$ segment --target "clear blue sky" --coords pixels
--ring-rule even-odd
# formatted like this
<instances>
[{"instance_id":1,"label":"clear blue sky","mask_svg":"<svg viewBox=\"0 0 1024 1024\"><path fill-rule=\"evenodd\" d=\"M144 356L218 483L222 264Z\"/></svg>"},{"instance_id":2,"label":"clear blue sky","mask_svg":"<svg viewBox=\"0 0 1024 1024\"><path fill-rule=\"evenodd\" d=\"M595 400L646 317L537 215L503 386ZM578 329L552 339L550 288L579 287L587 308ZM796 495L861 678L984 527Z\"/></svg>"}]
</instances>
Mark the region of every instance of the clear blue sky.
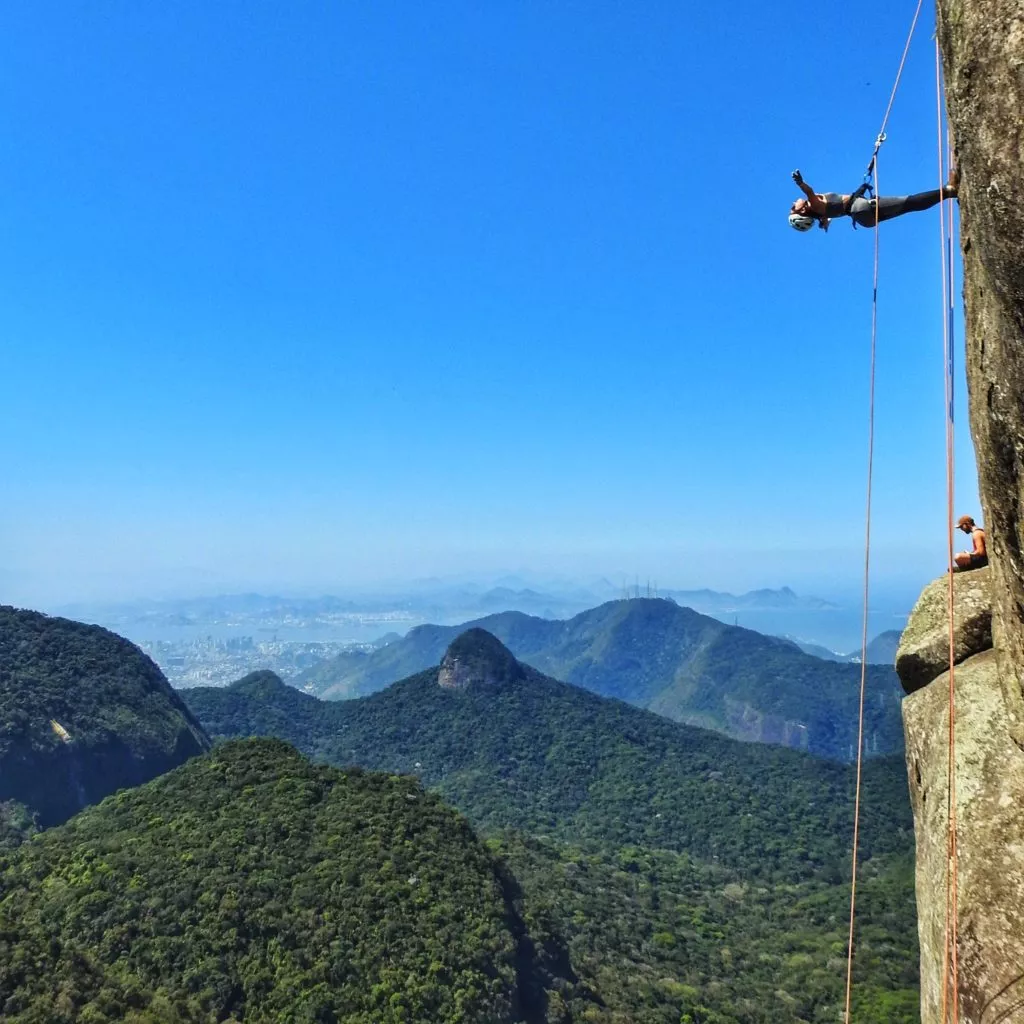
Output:
<instances>
[{"instance_id":1,"label":"clear blue sky","mask_svg":"<svg viewBox=\"0 0 1024 1024\"><path fill-rule=\"evenodd\" d=\"M332 589L382 578L498 569L652 576L664 585L733 588L784 584L820 592L856 586L862 545L872 236L845 223L802 237L785 224L796 165L816 189L848 191L861 180L914 7L896 9L870 32L849 31L847 9L834 8L824 44L809 44L798 13L770 16L762 5L743 0L727 8L673 3L50 3L7 5L0 14L0 239L0 600L41 605L93 595L184 594L239 587ZM878 582L914 586L942 570L945 515L938 214L919 214L883 228L875 510ZM931 12L924 13L878 175L884 193L924 190L937 184ZM975 468L961 402L958 507L977 511Z\"/></svg>"}]
</instances>

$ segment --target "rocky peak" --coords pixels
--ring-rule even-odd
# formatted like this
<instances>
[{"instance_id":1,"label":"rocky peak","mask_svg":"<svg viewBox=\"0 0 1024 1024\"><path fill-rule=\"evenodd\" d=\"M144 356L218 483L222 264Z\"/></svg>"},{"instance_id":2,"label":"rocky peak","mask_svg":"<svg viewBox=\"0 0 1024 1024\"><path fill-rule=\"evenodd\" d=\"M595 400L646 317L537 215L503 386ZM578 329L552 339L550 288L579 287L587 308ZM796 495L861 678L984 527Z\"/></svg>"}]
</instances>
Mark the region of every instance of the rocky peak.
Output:
<instances>
[{"instance_id":1,"label":"rocky peak","mask_svg":"<svg viewBox=\"0 0 1024 1024\"><path fill-rule=\"evenodd\" d=\"M901 637L895 663L897 673L906 692L911 693L928 684L949 669L949 577L945 574L927 586L919 597ZM991 568L986 568L953 574L954 665L992 647L992 607Z\"/></svg>"},{"instance_id":2,"label":"rocky peak","mask_svg":"<svg viewBox=\"0 0 1024 1024\"><path fill-rule=\"evenodd\" d=\"M438 683L442 688L459 690L474 686L494 687L523 678L523 669L509 650L495 637L484 629L473 628L459 635L448 648L440 664Z\"/></svg>"}]
</instances>

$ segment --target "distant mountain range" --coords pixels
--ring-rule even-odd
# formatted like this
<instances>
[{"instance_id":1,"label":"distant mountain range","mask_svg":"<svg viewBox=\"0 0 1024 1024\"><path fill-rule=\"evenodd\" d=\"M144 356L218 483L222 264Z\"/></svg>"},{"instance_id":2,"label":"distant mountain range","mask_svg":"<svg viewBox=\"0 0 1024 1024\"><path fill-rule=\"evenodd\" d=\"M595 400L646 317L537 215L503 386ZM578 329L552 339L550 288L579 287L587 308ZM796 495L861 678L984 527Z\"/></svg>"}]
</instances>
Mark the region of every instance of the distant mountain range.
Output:
<instances>
[{"instance_id":1,"label":"distant mountain range","mask_svg":"<svg viewBox=\"0 0 1024 1024\"><path fill-rule=\"evenodd\" d=\"M843 860L852 823L851 769L769 745L741 743L702 729L690 727L551 678L522 663L490 633L475 627L455 637L436 666L359 700L326 703L291 688L269 673L257 673L225 688L197 688L181 691L189 706L214 737L276 736L329 763L417 774L483 828L514 827L567 839L641 844L719 860L751 875L775 878L801 873L800 861L812 845L821 871ZM869 767L865 843L875 854L907 849L911 826L902 759L882 758Z\"/></svg>"},{"instance_id":2,"label":"distant mountain range","mask_svg":"<svg viewBox=\"0 0 1024 1024\"><path fill-rule=\"evenodd\" d=\"M814 597L800 596L787 586L780 589L760 589L738 595L706 589L696 590L665 590L661 595L673 599L678 603L710 615L756 610L784 610L795 609L820 611L837 609L836 604Z\"/></svg>"},{"instance_id":3,"label":"distant mountain range","mask_svg":"<svg viewBox=\"0 0 1024 1024\"><path fill-rule=\"evenodd\" d=\"M401 640L371 652L347 652L317 666L295 681L301 689L328 698L349 698L369 694L438 662L448 644L465 629L477 626L494 634L520 659L548 675L662 714L677 721L709 728L739 739L780 744L843 760L855 756L860 671L855 666L817 659L802 652L790 641L731 626L664 599L641 599L609 602L566 620L548 620L508 611L456 626L424 625L413 629ZM868 671L869 694L866 711L866 749L872 756L902 751L901 690L893 668L871 667Z\"/></svg>"},{"instance_id":4,"label":"distant mountain range","mask_svg":"<svg viewBox=\"0 0 1024 1024\"><path fill-rule=\"evenodd\" d=\"M892 666L895 661L896 653L902 634L900 630L888 630L878 635L868 643L866 650L866 660L868 664L887 665ZM785 636L784 639L790 640L805 653L826 660L859 665L863 653L859 650L846 654L833 651L821 645L805 642L791 636Z\"/></svg>"},{"instance_id":5,"label":"distant mountain range","mask_svg":"<svg viewBox=\"0 0 1024 1024\"><path fill-rule=\"evenodd\" d=\"M195 626L222 621L295 623L325 621L341 616L401 611L416 619L449 623L467 616L512 610L549 618L567 617L608 600L652 594L646 588L614 584L603 578L584 585L562 583L532 584L511 576L492 585L425 580L405 588L343 596L293 597L247 593L194 598L132 601L105 605L77 604L58 609L63 614L90 619L111 627L180 626ZM819 598L796 595L788 586L777 589L761 589L738 595L710 590L661 590L657 594L710 615L733 615L743 612L801 612L834 610L836 606Z\"/></svg>"}]
</instances>

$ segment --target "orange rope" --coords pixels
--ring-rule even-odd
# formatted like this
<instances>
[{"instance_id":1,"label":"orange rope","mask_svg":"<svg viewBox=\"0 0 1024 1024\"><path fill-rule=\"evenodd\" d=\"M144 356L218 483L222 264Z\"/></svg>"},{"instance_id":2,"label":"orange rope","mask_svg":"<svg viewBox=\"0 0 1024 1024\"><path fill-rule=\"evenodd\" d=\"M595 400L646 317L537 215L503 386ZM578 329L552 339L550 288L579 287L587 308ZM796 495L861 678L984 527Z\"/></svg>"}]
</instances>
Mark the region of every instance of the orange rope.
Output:
<instances>
[{"instance_id":1,"label":"orange rope","mask_svg":"<svg viewBox=\"0 0 1024 1024\"><path fill-rule=\"evenodd\" d=\"M862 636L858 731L851 888L844 1022L850 1023L857 881L863 750L864 714L867 665L871 524L875 406L877 319L877 303L879 268L879 206L875 203L874 255L870 364L868 454L866 500ZM877 155L875 161L875 177L877 190Z\"/></svg>"},{"instance_id":2,"label":"orange rope","mask_svg":"<svg viewBox=\"0 0 1024 1024\"><path fill-rule=\"evenodd\" d=\"M852 979L855 930L861 796L862 784L864 716L867 666L871 524L875 408L876 353L877 347L877 304L879 269L879 208L876 200L875 208L874 254L870 368L868 450L866 498L861 667L859 699L858 732L849 926L844 1018L844 1024L850 1024L851 1014ZM879 195L877 168L878 151L885 140L885 130L891 113L916 27L924 1L918 1L868 169L868 175L874 175L875 196Z\"/></svg>"},{"instance_id":3,"label":"orange rope","mask_svg":"<svg viewBox=\"0 0 1024 1024\"><path fill-rule=\"evenodd\" d=\"M949 714L947 778L948 808L947 860L942 1013L943 1024L950 1020L950 1002L952 1002L952 1024L958 1024L959 1016L958 959L958 896L955 743L955 709L954 570L955 566L953 525L955 468L954 459L955 421L954 417L953 326L954 299L952 242L953 214L951 209L947 228L944 199L940 203L940 253L942 269L944 358L945 363L947 524L948 548ZM941 190L945 182L943 159L943 126L941 68L938 38L936 38L936 94L938 129L938 165Z\"/></svg>"},{"instance_id":4,"label":"orange rope","mask_svg":"<svg viewBox=\"0 0 1024 1024\"><path fill-rule=\"evenodd\" d=\"M923 0L918 0L917 6L903 52L894 84L885 113L878 138L883 139L887 122L891 112L909 51L911 43L922 8Z\"/></svg>"},{"instance_id":5,"label":"orange rope","mask_svg":"<svg viewBox=\"0 0 1024 1024\"><path fill-rule=\"evenodd\" d=\"M948 606L952 609L953 595L954 542L952 527L953 513L949 506L949 410L951 399L950 391L948 322L945 315L948 302L948 276L946 270L945 241L945 215L944 202L939 202L940 242L940 263L942 282L942 308L944 364L943 375L945 398L945 427L947 480L946 525L947 536ZM947 828L947 855L945 876L944 945L941 1024L946 1024L949 1018L950 938L951 909L950 902L951 891L949 870L950 866ZM936 34L935 47L938 176L940 189L944 182L940 45ZM949 671L952 672L955 655L952 629L949 634ZM947 794L949 779L949 767L947 763Z\"/></svg>"}]
</instances>

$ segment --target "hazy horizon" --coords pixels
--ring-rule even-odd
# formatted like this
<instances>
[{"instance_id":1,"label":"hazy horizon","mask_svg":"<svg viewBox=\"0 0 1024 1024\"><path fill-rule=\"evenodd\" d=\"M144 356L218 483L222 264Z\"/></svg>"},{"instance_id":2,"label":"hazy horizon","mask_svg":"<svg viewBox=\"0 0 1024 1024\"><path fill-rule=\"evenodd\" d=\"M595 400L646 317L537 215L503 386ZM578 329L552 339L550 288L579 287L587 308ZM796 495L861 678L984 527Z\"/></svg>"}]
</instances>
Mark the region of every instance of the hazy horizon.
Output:
<instances>
[{"instance_id":1,"label":"hazy horizon","mask_svg":"<svg viewBox=\"0 0 1024 1024\"><path fill-rule=\"evenodd\" d=\"M851 574L842 578L821 569L821 563L810 569L784 557L764 560L772 564L760 573L739 555L731 571L716 572L714 566L668 573L662 563L658 571L636 571L594 563L574 564L564 558L560 567L537 568L528 564L496 565L492 568L455 570L450 563L427 566L419 573L349 576L328 574L303 581L283 577L218 575L187 566L160 578L135 578L130 575L89 576L76 581L65 574L60 581L37 579L19 584L11 572L0 572L0 603L59 613L75 606L98 608L147 602L178 602L251 594L297 599L408 596L430 587L476 587L483 590L510 585L557 594L592 588L604 580L614 591L639 589L645 596L649 587L656 592L707 590L739 596L751 591L791 589L801 597L815 597L847 607L861 604L863 579ZM872 576L871 606L888 610L912 604L922 586L941 573L937 566L932 575ZM864 558L862 553L850 553L849 562Z\"/></svg>"}]
</instances>

